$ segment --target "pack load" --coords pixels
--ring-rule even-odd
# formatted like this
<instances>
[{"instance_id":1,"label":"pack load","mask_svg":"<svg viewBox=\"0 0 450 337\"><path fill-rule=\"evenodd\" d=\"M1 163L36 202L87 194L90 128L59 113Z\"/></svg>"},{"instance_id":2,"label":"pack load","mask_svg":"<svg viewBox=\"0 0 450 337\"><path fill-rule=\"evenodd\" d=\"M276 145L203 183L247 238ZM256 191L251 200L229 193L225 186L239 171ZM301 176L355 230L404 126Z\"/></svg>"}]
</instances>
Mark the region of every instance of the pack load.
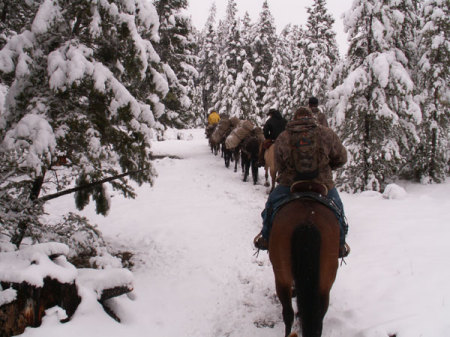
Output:
<instances>
[{"instance_id":1,"label":"pack load","mask_svg":"<svg viewBox=\"0 0 450 337\"><path fill-rule=\"evenodd\" d=\"M245 138L251 133L255 126L254 125L251 121L247 120L243 121L240 121L238 125L234 128L228 136L225 141L225 145L227 149L233 149L237 147L241 142L244 138Z\"/></svg>"},{"instance_id":2,"label":"pack load","mask_svg":"<svg viewBox=\"0 0 450 337\"><path fill-rule=\"evenodd\" d=\"M320 141L319 128L317 124L317 120L312 116L304 116L290 123L286 129L290 137L291 156L295 168L297 172L296 180L311 180L317 177L319 173L320 153Z\"/></svg>"},{"instance_id":3,"label":"pack load","mask_svg":"<svg viewBox=\"0 0 450 337\"><path fill-rule=\"evenodd\" d=\"M213 133L217 126L217 124L210 124L212 125L207 125L205 129L205 134L207 139L210 139Z\"/></svg>"},{"instance_id":4,"label":"pack load","mask_svg":"<svg viewBox=\"0 0 450 337\"><path fill-rule=\"evenodd\" d=\"M262 143L265 139L262 128L260 127L256 127L251 131L251 135L255 137Z\"/></svg>"},{"instance_id":5,"label":"pack load","mask_svg":"<svg viewBox=\"0 0 450 337\"><path fill-rule=\"evenodd\" d=\"M222 118L217 125L217 126L211 136L211 140L214 144L218 144L222 142L222 141L228 133L228 132L232 127L232 123L230 119L226 118Z\"/></svg>"},{"instance_id":6,"label":"pack load","mask_svg":"<svg viewBox=\"0 0 450 337\"><path fill-rule=\"evenodd\" d=\"M234 116L230 118L231 126L234 128L238 126L241 121L238 117L237 117Z\"/></svg>"}]
</instances>

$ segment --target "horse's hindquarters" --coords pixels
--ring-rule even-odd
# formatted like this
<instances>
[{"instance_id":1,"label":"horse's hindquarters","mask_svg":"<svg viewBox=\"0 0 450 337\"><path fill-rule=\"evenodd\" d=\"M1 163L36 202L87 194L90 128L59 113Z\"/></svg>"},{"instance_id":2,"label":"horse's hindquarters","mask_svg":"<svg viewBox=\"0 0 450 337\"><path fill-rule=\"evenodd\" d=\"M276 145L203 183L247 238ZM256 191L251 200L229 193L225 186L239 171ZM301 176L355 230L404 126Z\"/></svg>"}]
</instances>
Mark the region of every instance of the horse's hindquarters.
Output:
<instances>
[{"instance_id":1,"label":"horse's hindquarters","mask_svg":"<svg viewBox=\"0 0 450 337\"><path fill-rule=\"evenodd\" d=\"M277 294L283 307L283 316L286 327L286 335L289 335L292 324L288 313L292 311L291 299L285 294L291 294L291 287L295 282L297 293L297 302L302 329L303 337L318 336L317 331L321 331L323 318L327 310L329 302L329 293L336 277L338 265L339 235L339 225L333 212L323 205L315 201L307 199L299 199L290 202L279 210L274 219L269 242L269 256L274 270Z\"/></svg>"}]
</instances>

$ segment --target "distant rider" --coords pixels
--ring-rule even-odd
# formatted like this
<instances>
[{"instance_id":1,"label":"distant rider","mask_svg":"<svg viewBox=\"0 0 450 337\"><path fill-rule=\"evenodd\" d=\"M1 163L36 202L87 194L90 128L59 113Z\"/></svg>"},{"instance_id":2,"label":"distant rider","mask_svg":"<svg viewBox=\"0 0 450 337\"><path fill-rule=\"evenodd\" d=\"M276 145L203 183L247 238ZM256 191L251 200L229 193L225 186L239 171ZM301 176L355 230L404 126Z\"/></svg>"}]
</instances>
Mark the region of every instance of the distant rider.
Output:
<instances>
[{"instance_id":1,"label":"distant rider","mask_svg":"<svg viewBox=\"0 0 450 337\"><path fill-rule=\"evenodd\" d=\"M263 128L263 132L265 139L260 149L258 160L260 166L264 166L264 154L267 149L274 143L277 138L285 129L287 122L282 116L280 112L277 109L271 108L268 112L269 119L266 122Z\"/></svg>"}]
</instances>

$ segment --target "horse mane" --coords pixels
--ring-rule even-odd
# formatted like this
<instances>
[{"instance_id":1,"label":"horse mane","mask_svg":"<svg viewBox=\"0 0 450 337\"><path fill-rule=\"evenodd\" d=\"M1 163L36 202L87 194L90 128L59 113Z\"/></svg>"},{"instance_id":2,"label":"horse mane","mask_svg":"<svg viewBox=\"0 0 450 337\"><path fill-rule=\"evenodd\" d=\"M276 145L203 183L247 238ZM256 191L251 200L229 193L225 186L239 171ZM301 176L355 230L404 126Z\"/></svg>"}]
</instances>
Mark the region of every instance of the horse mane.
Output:
<instances>
[{"instance_id":1,"label":"horse mane","mask_svg":"<svg viewBox=\"0 0 450 337\"><path fill-rule=\"evenodd\" d=\"M321 235L317 227L312 222L307 222L297 226L294 231L292 237L292 271L297 292L297 303L303 334L303 336L321 336L322 311L319 291L320 257ZM320 332L316 330L320 327Z\"/></svg>"}]
</instances>

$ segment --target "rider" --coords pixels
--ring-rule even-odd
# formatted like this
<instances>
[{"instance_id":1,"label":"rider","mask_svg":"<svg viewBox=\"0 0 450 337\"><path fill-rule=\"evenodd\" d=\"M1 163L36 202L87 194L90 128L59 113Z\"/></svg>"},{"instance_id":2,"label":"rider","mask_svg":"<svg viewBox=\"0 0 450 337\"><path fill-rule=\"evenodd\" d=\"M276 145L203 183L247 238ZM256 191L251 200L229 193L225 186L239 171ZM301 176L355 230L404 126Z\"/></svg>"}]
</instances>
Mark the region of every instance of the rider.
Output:
<instances>
[{"instance_id":1,"label":"rider","mask_svg":"<svg viewBox=\"0 0 450 337\"><path fill-rule=\"evenodd\" d=\"M220 119L220 115L214 110L212 110L208 116L208 125L214 125L219 123Z\"/></svg>"},{"instance_id":2,"label":"rider","mask_svg":"<svg viewBox=\"0 0 450 337\"><path fill-rule=\"evenodd\" d=\"M313 96L309 98L308 102L308 106L311 110L317 119L319 123L320 124L324 126L329 127L329 125L326 117L324 113L322 113L320 109L318 107L319 103L317 98Z\"/></svg>"},{"instance_id":3,"label":"rider","mask_svg":"<svg viewBox=\"0 0 450 337\"><path fill-rule=\"evenodd\" d=\"M263 132L265 139L260 149L258 159L260 166L264 166L264 154L265 150L269 148L273 144L277 138L284 130L286 126L287 122L282 116L278 109L271 108L268 112L269 119L266 122L263 128Z\"/></svg>"},{"instance_id":4,"label":"rider","mask_svg":"<svg viewBox=\"0 0 450 337\"><path fill-rule=\"evenodd\" d=\"M278 185L270 194L266 203L265 208L261 214L263 219L263 226L262 231L254 238L254 244L257 249L268 250L268 241L274 213L280 204L290 193L290 186L294 183L297 174L293 161L290 140L290 136L288 131L298 125L303 117L312 117L316 121L312 111L307 107L301 107L296 112L293 120L288 123L284 132L280 134L275 143L275 159L278 172ZM318 128L320 140L316 144L321 147L319 151L325 154L319 163L319 171L317 177L313 181L323 184L328 188L328 198L332 199L341 212L341 217L339 218L340 230L340 242L339 257L345 257L349 254L350 250L349 246L345 243L345 238L348 228L345 218L342 202L334 185L332 174L332 170L336 169L344 165L347 160L347 153L345 148L333 130L316 122Z\"/></svg>"}]
</instances>

